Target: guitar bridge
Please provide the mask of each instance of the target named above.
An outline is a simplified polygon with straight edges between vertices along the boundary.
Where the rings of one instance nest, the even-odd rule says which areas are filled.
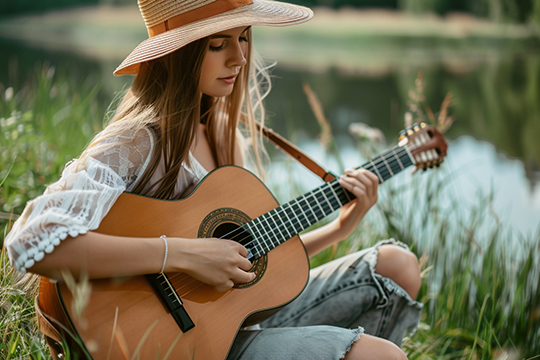
[[[184,334],[195,326],[195,325],[189,316],[183,305],[182,301],[171,284],[166,274],[161,273],[159,274],[149,274],[145,276],[156,292],[165,304],[168,309],[182,331]]]

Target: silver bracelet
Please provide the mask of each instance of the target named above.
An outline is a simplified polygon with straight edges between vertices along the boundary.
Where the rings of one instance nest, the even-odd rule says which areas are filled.
[[[167,237],[164,235],[160,236],[160,238],[163,239],[163,240],[165,244],[165,254],[163,264],[160,273],[163,273],[165,269],[166,264],[168,255],[168,246]]]

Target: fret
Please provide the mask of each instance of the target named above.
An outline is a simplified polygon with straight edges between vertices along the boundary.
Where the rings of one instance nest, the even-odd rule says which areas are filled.
[[[261,245],[263,252],[264,250],[264,246],[266,246],[267,251],[270,251],[270,248],[266,240],[265,239],[265,234],[269,239],[269,236],[267,232],[265,231],[264,232],[260,230],[264,230],[266,229],[263,229],[263,225],[261,220],[262,216],[258,218],[257,218],[252,221],[254,225],[255,225],[259,232],[259,236],[258,239],[263,242],[262,243]],[[256,222],[257,220],[259,223],[258,225]]]
[[[383,178],[384,182],[385,181],[389,179],[393,176],[393,174],[389,165],[387,166],[386,158],[387,154],[384,154],[376,158],[377,166],[379,172]]]
[[[272,228],[273,232],[278,234],[282,236],[279,237],[283,237],[283,235],[282,230],[281,230],[279,225],[276,222],[274,218],[276,210],[275,208],[266,214],[267,223],[271,226],[272,226],[268,220],[268,217],[274,225]]]
[[[310,195],[314,200],[315,204],[319,207],[323,216],[319,218],[320,217],[316,216],[317,220],[318,221],[322,220],[326,215],[324,211],[319,202],[314,195],[312,191],[310,194]],[[311,202],[310,202],[307,197],[306,199],[311,206]]]
[[[284,208],[289,204],[285,204],[283,207],[283,213],[287,219],[287,221],[293,228],[295,232],[295,234],[293,236],[297,234],[298,234],[299,231],[298,230],[291,219],[287,213],[287,210]],[[300,226],[301,224],[298,218],[297,219],[297,220],[299,223]],[[290,209],[290,206],[289,207]]]
[[[402,170],[399,164],[398,165],[396,161],[391,161],[391,167],[393,170],[393,175],[395,175],[402,171]]]
[[[272,221],[279,227],[277,228],[282,228],[284,229],[280,229],[281,235],[287,239],[292,237],[291,233],[289,231],[289,227],[293,226],[288,221],[283,219],[280,215],[280,211],[279,208],[277,208],[271,211],[271,212],[275,213],[272,216]],[[274,219],[276,216],[280,225],[277,225],[276,221]]]
[[[310,211],[313,216],[313,221],[311,220],[309,221],[311,225],[312,224],[316,223],[318,220],[318,218],[310,204],[305,195],[303,195],[301,200],[307,205],[305,206],[301,206],[300,209],[307,207]],[[298,200],[295,201],[298,203]]]
[[[348,203],[354,199],[354,196],[348,191],[342,187],[341,186],[338,181],[339,180],[333,180],[332,183],[333,183],[332,186],[337,185],[337,191],[345,196],[347,198],[340,201],[343,203]]]
[[[377,168],[373,162],[373,161],[370,162],[374,168],[375,171],[377,176],[378,176],[380,183],[383,183],[384,181],[384,180],[379,172]]]
[[[332,212],[333,208],[333,207],[331,203],[328,199],[324,191],[324,187],[320,189],[320,191],[316,192],[323,195],[321,196],[325,199],[324,200],[329,206],[331,210],[330,214]]]
[[[258,219],[254,219],[254,220],[246,224],[253,235],[253,239],[256,245],[257,244],[261,250],[260,252],[261,254],[264,252],[264,248],[261,243],[261,240],[265,241],[264,240],[255,222]],[[250,225],[253,224],[253,227]],[[258,249],[257,252],[259,252]]]
[[[261,243],[263,251],[265,251],[264,248],[266,245],[266,251],[270,251],[270,245],[268,245],[268,241],[266,241],[266,239],[270,239],[270,234],[267,232],[263,222],[262,221],[262,217],[256,219],[254,220],[258,220],[259,224],[258,225],[256,224],[259,231]]]
[[[261,246],[259,241],[260,235],[257,235],[258,230],[256,227],[252,227],[252,225],[253,221],[245,224],[241,227],[252,236],[252,240],[246,244],[246,247],[251,254],[255,257],[260,257],[264,250]],[[253,253],[252,249],[256,251],[256,254]],[[247,229],[243,228],[247,226]]]
[[[270,224],[267,219],[268,215],[268,214],[269,213],[265,214],[261,217],[267,224],[269,228],[269,229],[273,236],[275,240],[279,239],[276,235],[276,234],[270,225]],[[270,236],[268,237],[270,241],[270,245],[274,245],[274,241],[272,238],[272,236]],[[272,246],[273,249],[276,246]],[[269,250],[271,250],[270,248]]]
[[[342,201],[340,199],[336,192],[334,191],[333,186],[333,181],[329,183],[329,187],[334,196],[337,200],[339,204],[339,207],[342,207],[344,205]]]
[[[331,203],[332,212],[340,208],[341,207],[341,203],[331,186],[331,184],[327,183],[324,187],[323,193],[329,200],[330,205]]]
[[[278,207],[246,224],[245,230],[253,237],[253,241],[249,241],[246,245],[251,254],[260,257],[280,244],[316,223],[355,198],[353,194],[341,187],[337,178],[317,188]],[[415,161],[407,147],[394,147],[360,167],[373,172],[381,183],[394,176],[408,166],[412,165]]]
[[[408,148],[409,147],[404,147],[406,152],[408,156],[408,158],[411,163],[411,165],[412,165],[416,164],[416,160],[414,158],[412,154]]]
[[[308,215],[304,211],[304,207],[300,205],[297,199],[292,200],[295,202],[299,210],[299,214],[301,213],[303,216],[305,220],[305,224],[301,221],[293,207],[291,206],[292,210],[293,208],[293,213],[299,222],[303,230],[304,229],[305,229],[312,225],[313,223],[315,223],[310,220]]]
[[[301,220],[297,216],[294,209],[291,204],[291,202],[288,203],[284,205],[284,209],[286,214],[289,219],[291,219],[291,223],[294,224],[294,220],[296,219],[297,224],[298,222],[298,229],[297,228],[295,225],[294,227],[296,232],[298,233],[298,230],[299,229],[303,229],[303,225]],[[286,209],[285,207],[286,205],[287,207]]]
[[[278,218],[282,223],[287,233],[287,238],[291,238],[292,236],[296,235],[296,228],[295,228],[293,223],[292,222],[288,217],[284,209],[278,209],[280,208],[276,209],[276,213],[278,216]],[[293,231],[290,230],[292,229]]]
[[[395,148],[394,148],[392,152],[394,157],[397,161],[402,171],[405,168],[402,163],[399,157],[396,153]]]
[[[384,158],[383,156],[382,159],[384,163],[388,169],[389,173],[390,171],[391,176],[394,176],[394,173],[393,173],[391,168],[386,160],[385,156]]]

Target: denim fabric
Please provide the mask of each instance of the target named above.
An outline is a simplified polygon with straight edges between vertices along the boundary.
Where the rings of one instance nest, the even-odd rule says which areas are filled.
[[[379,242],[376,246],[345,256],[311,270],[309,282],[303,292],[293,301],[261,324],[259,330],[240,330],[227,360],[287,360],[342,359],[355,341],[364,333],[386,338],[399,346],[407,330],[416,329],[423,304],[412,300],[408,294],[392,280],[374,273],[379,246],[386,244],[405,245],[391,239]]]

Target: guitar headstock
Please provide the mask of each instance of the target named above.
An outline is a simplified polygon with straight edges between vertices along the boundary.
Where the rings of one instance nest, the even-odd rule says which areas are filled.
[[[438,167],[446,155],[448,145],[444,135],[433,126],[428,125],[424,123],[416,124],[402,131],[399,138],[399,146],[406,146],[413,157],[417,169],[425,170],[428,168]]]

